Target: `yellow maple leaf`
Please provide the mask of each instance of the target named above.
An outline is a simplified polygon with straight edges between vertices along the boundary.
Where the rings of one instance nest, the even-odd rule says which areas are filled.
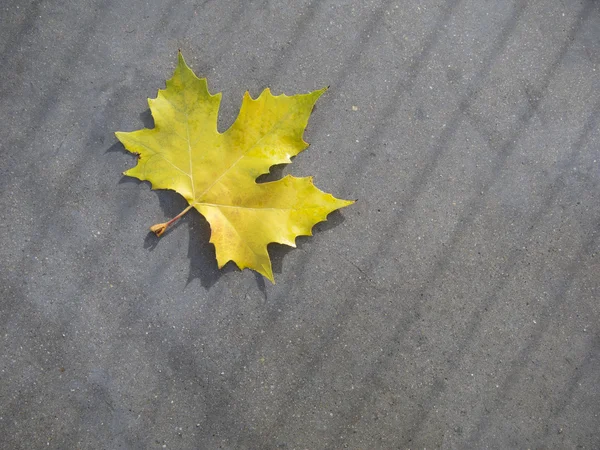
[[[272,95],[267,87],[256,100],[245,92],[239,114],[233,125],[224,134],[217,131],[217,120],[221,94],[210,95],[205,78],[197,78],[179,52],[178,62],[173,77],[166,82],[166,89],[158,91],[157,98],[148,100],[155,124],[155,128],[115,133],[126,149],[140,156],[137,165],[123,174],[151,182],[153,189],[171,189],[182,195],[190,204],[184,211],[168,222],[150,227],[159,236],[174,221],[193,208],[206,217],[211,229],[210,242],[214,244],[219,268],[231,260],[241,269],[252,268],[274,282],[267,244],[275,242],[295,247],[295,237],[302,235],[312,235],[311,230],[315,224],[326,219],[328,214],[354,202],[335,198],[313,186],[311,177],[299,178],[288,175],[274,182],[256,183],[257,177],[268,172],[272,165],[290,163],[292,157],[309,146],[302,137],[314,104],[326,89],[302,95]]]

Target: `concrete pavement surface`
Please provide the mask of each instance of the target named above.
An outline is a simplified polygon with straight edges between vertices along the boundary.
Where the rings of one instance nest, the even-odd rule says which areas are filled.
[[[426,0],[422,1],[374,0],[223,1],[3,0],[0,6],[0,449],[419,449],[600,448],[600,4],[593,0]],[[206,221],[193,211],[159,240],[147,232],[150,225],[173,217],[186,206],[181,196],[120,175],[136,161],[117,141],[113,133],[154,126],[146,103],[173,73],[179,47],[196,74],[207,77],[211,92],[224,92],[219,127],[224,131],[234,120],[245,89],[255,96],[268,86],[276,93],[303,93],[330,85],[311,117],[305,138],[312,146],[279,173],[315,177],[316,186],[339,197],[359,200],[315,227],[314,237],[298,239],[298,249],[270,246],[277,285],[231,264],[218,271]]]

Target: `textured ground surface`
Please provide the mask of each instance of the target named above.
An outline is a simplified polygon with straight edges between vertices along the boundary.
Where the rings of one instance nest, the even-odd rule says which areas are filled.
[[[487,1],[476,0],[374,1],[351,0],[249,1],[4,1],[0,10],[0,447],[4,449],[185,449],[600,448],[600,3],[591,0]],[[150,191],[148,184],[120,176],[134,161],[112,134],[152,125],[146,102],[173,72],[179,47],[197,74],[208,77],[211,90],[224,92],[220,128],[225,129],[234,119],[245,89],[256,95],[265,87],[290,94],[332,86],[318,103],[304,138],[313,145],[282,173],[313,175],[319,188],[359,202],[316,227],[315,237],[299,239],[299,249],[272,248],[277,285],[232,266],[218,272],[206,222],[192,212],[159,241],[148,233],[148,226],[177,214],[186,204],[176,193]]]

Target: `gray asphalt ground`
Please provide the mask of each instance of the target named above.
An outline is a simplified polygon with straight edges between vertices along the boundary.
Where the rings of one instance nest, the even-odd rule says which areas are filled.
[[[600,449],[600,4],[594,0],[484,1],[480,0],[368,1],[351,0],[247,1],[79,1],[1,1],[0,15],[0,449],[457,449]],[[270,246],[277,285],[230,264],[218,271],[206,221],[193,211],[160,240],[147,232],[150,225],[171,218],[187,205],[181,196],[120,175],[136,163],[112,134],[152,126],[146,98],[155,96],[176,65],[178,47],[198,76],[207,76],[211,92],[223,92],[220,130],[232,124],[246,89],[255,96],[268,86],[276,93],[303,93],[330,85],[314,111],[304,137],[312,146],[277,174],[312,175],[321,189],[358,202],[315,227],[314,237],[298,239],[298,249]]]

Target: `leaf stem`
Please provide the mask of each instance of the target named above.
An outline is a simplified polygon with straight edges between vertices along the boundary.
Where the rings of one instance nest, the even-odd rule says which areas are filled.
[[[183,211],[173,218],[167,222],[163,223],[156,224],[150,227],[150,230],[156,234],[156,236],[160,237],[170,225],[176,221],[188,212],[192,207],[192,205],[188,205]]]

